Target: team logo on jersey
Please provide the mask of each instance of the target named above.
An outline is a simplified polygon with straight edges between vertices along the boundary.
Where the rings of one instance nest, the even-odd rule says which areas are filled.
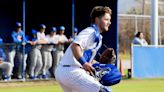
[[[22,41],[22,36],[18,35],[17,38],[18,41]]]

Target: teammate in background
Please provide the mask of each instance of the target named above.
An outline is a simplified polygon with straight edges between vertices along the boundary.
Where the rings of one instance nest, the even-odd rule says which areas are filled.
[[[26,40],[24,31],[21,29],[22,26],[20,22],[16,22],[16,26],[15,27],[16,29],[12,31],[11,37],[12,36],[13,43],[15,43],[15,45],[12,45],[9,53],[9,60],[14,68],[14,59],[17,55],[17,62],[15,63],[18,63],[18,70],[17,75],[16,73],[18,79],[22,79],[23,77],[23,69],[27,68],[26,67],[26,63],[24,59],[23,61],[23,58],[27,57],[23,52],[23,46],[25,46],[25,45],[28,41]]]
[[[41,51],[40,51],[42,47],[42,44],[47,44],[48,42],[46,39],[45,35],[45,31],[46,27],[44,24],[40,24],[39,26],[39,30],[38,32],[34,32],[33,37],[34,37],[32,41],[33,41],[33,42],[32,46],[33,45],[30,52],[30,64],[29,69],[30,79],[37,79],[39,77],[39,73],[41,73],[41,71],[43,64],[42,58]]]
[[[60,26],[60,28],[58,38],[58,44],[56,46],[56,50],[54,54],[54,57],[57,57],[53,59],[56,59],[53,61],[57,63],[57,65],[58,65],[60,61],[64,54],[65,45],[68,41],[68,39],[65,35],[64,33],[65,31],[65,27],[64,26]]]
[[[2,73],[3,71],[2,76],[2,77],[4,80],[5,81],[10,81],[11,79],[12,70],[13,68],[11,63],[9,62],[7,62],[6,56],[3,49],[3,40],[4,39],[0,38],[0,46],[1,44],[0,49],[0,69],[2,69]]]
[[[132,43],[135,44],[139,45],[144,46],[148,45],[147,41],[144,39],[144,34],[141,32],[137,32],[137,34],[136,34],[134,39],[133,39]]]
[[[111,22],[110,23],[111,17],[111,10],[109,7],[97,6],[93,8],[93,9],[90,16],[91,16],[91,26],[81,31],[75,39],[70,45],[67,49],[56,70],[56,76],[55,76],[57,81],[61,86],[63,88],[64,92],[105,92],[111,92],[110,89],[109,89],[101,84],[96,80],[95,80],[93,76],[90,75],[86,72],[93,74],[94,69],[92,66],[93,57],[97,54],[95,54],[101,46],[102,42],[102,36],[99,34],[106,31],[108,31],[108,27],[110,26]],[[85,50],[89,50],[94,51],[96,52],[91,54],[91,57],[88,62],[84,57],[83,54]]]
[[[74,30],[74,39],[78,34],[78,28],[75,27]]]
[[[51,37],[53,36],[53,40],[55,43],[53,44],[55,44],[52,50],[52,65],[51,72],[53,77],[55,78],[55,70],[57,65],[57,61],[56,57],[57,57],[56,47],[58,43],[59,37],[59,35],[57,35],[57,30],[55,31],[56,30],[52,31],[53,33],[53,35]]]
[[[56,39],[56,31],[57,31],[56,27],[52,27],[50,31],[50,34],[46,35],[46,39],[47,39],[49,44],[45,45],[43,45],[41,50],[43,62],[42,74],[42,78],[44,79],[48,79],[49,77],[48,73],[49,74],[50,74],[49,71],[50,67],[51,69],[52,63],[52,57],[51,53],[54,47],[54,44],[55,46],[58,42],[58,39]]]
[[[72,42],[74,40],[78,33],[78,28],[75,27],[74,30],[74,32],[72,36],[70,37],[69,42]]]

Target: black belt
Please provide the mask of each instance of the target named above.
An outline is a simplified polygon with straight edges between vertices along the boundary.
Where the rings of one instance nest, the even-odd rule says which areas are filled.
[[[73,65],[62,65],[62,67],[71,67],[76,66],[77,67],[79,66]],[[83,67],[78,67],[81,68]]]
[[[71,67],[71,65],[61,65],[64,67]]]

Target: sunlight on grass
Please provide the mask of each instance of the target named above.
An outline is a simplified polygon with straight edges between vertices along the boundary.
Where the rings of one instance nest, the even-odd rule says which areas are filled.
[[[164,92],[164,78],[160,78],[162,79],[123,79],[119,84],[112,86],[112,88],[113,92]],[[26,87],[27,86],[17,87],[3,87],[5,88],[1,87],[0,90],[0,92],[63,92],[61,88],[58,84],[53,84],[48,85],[37,86],[39,85],[30,86]]]
[[[164,92],[164,79],[147,79],[145,80],[125,80],[121,81],[121,83],[112,87],[113,88],[113,92]]]

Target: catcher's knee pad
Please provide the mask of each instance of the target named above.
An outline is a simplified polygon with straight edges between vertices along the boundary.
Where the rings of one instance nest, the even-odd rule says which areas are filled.
[[[100,86],[100,91],[98,92],[112,92],[110,88],[103,86],[101,88]]]

